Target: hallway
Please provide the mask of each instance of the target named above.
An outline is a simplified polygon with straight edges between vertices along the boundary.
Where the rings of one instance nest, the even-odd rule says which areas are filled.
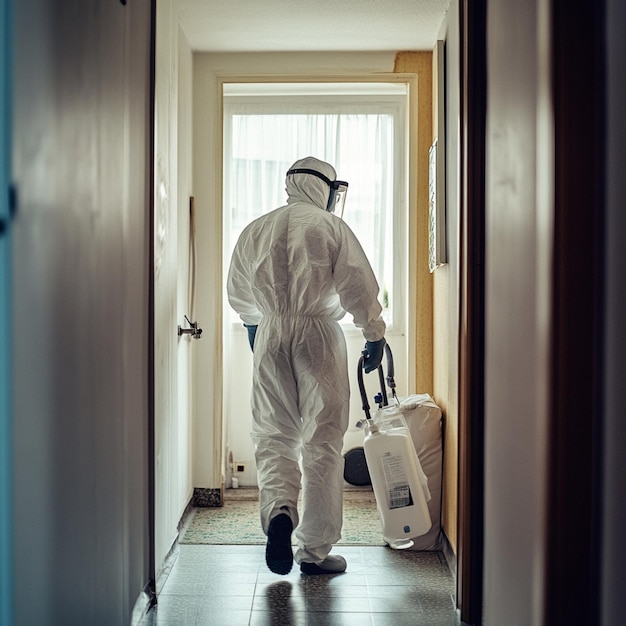
[[[268,570],[264,561],[264,546],[206,545],[183,545],[178,547],[169,570],[162,576],[158,586],[158,604],[139,626],[252,626],[264,624],[281,625],[400,626],[407,625],[454,626],[460,624],[456,615],[454,597],[455,589],[454,580],[442,553],[430,552],[393,551],[384,547],[341,546],[336,550],[348,560],[348,569],[345,574],[330,576],[302,576],[296,564],[288,576],[278,576]]]
[[[400,27],[411,37],[424,25],[415,0],[370,2],[350,12],[350,3],[302,3],[299,11],[270,10],[267,3],[198,0],[1,0],[4,133],[0,158],[4,194],[0,209],[0,293],[4,314],[0,345],[0,626],[134,626],[260,623],[456,624],[453,595],[466,623],[514,626],[612,626],[623,623],[626,550],[626,384],[626,211],[626,79],[626,4],[623,0],[423,1],[444,13],[425,42],[398,39]],[[436,554],[397,553],[377,546],[338,548],[349,560],[346,574],[322,579],[271,576],[265,568],[262,546],[181,546],[159,585],[159,605],[145,617],[156,576],[178,535],[178,523],[197,490],[210,501],[223,491],[222,429],[222,329],[220,300],[206,286],[221,285],[223,258],[209,258],[223,229],[221,96],[224,84],[289,77],[310,82],[380,81],[383,75],[417,84],[410,159],[409,223],[401,239],[421,239],[410,260],[410,310],[419,315],[406,334],[417,355],[407,389],[432,393],[446,419],[442,524],[456,558],[456,576],[451,576]],[[431,199],[444,208],[447,263],[429,272]],[[198,232],[198,297],[187,298],[191,265],[190,232]],[[438,189],[429,185],[434,131],[440,124],[434,156],[445,156]],[[186,317],[204,328],[201,341],[177,334]],[[216,36],[203,48],[189,37],[209,23]],[[202,7],[204,22],[185,10],[189,30],[181,26],[182,4]],[[362,21],[392,6],[368,29]],[[217,10],[231,11],[236,18],[215,19]],[[286,29],[281,18],[295,19],[297,27]],[[431,101],[441,92],[442,111]],[[349,203],[358,207],[353,186]]]

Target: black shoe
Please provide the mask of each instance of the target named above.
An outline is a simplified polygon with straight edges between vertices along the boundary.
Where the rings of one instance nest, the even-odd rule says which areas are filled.
[[[293,555],[291,543],[291,536],[293,529],[293,525],[290,517],[286,514],[279,514],[270,521],[266,549],[266,563],[268,567],[272,572],[283,575],[288,574],[292,568],[293,560]]]

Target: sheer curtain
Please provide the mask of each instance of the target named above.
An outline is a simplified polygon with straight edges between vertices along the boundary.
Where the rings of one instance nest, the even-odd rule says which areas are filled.
[[[397,129],[401,108],[379,103],[364,105],[362,99],[352,98],[350,102],[310,98],[305,102],[272,102],[267,100],[224,97],[224,177],[223,238],[224,272],[228,270],[233,248],[243,228],[254,219],[286,203],[285,173],[295,160],[311,155],[330,163],[336,168],[338,178],[350,182],[343,219],[354,231],[371,263],[380,285],[380,297],[388,327],[394,325],[402,333],[403,281],[405,261],[398,252],[398,220],[405,208],[398,177],[398,137],[405,129]],[[224,433],[227,485],[230,475],[229,459],[246,464],[246,472],[237,475],[240,486],[256,485],[256,476],[250,439],[249,408],[251,365],[246,333],[239,318],[230,308],[224,293]],[[355,364],[362,347],[362,334],[354,329],[351,316],[347,314],[342,323],[347,334],[349,353]],[[360,408],[357,394],[353,394],[356,410]]]
[[[379,281],[388,318],[391,304],[389,295],[393,287],[392,230],[393,219],[394,117],[388,113],[343,113],[327,105],[322,113],[258,114],[258,108],[239,105],[236,113],[228,116],[225,130],[224,195],[224,250],[226,267],[236,241],[243,228],[255,218],[286,203],[284,184],[286,171],[293,162],[305,156],[313,156],[333,164],[339,178],[349,182],[344,219],[356,234],[367,255]]]

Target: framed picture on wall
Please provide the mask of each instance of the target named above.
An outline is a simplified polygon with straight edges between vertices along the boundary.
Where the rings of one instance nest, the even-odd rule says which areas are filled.
[[[429,269],[431,273],[447,261],[446,254],[446,223],[445,190],[445,88],[444,41],[438,41],[435,51],[434,66],[434,79],[436,83],[436,113],[434,122],[435,138],[429,152]]]

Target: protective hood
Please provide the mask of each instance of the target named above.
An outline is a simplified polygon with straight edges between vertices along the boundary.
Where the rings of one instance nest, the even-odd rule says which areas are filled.
[[[321,179],[313,175],[301,174],[286,176],[286,191],[288,195],[288,204],[299,202],[306,202],[311,203],[320,208],[326,211],[330,190],[328,184]],[[289,169],[311,169],[321,173],[332,181],[336,181],[336,172],[333,166],[314,157],[306,157],[295,162]]]

